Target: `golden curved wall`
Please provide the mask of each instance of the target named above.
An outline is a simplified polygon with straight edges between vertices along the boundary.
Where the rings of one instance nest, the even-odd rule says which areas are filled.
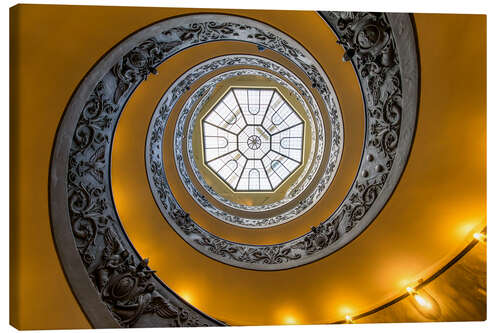
[[[249,272],[217,263],[197,253],[178,238],[173,240],[187,249],[181,257],[155,252],[154,242],[133,242],[145,256],[155,256],[152,265],[168,285],[190,299],[195,306],[220,319],[235,323],[282,323],[291,315],[299,323],[339,319],[345,306],[356,312],[382,302],[400,292],[405,283],[432,270],[463,247],[471,232],[484,224],[486,217],[486,17],[473,15],[443,15],[415,14],[415,21],[421,60],[421,97],[417,132],[407,168],[393,196],[374,223],[352,243],[320,262],[285,272]],[[173,15],[193,12],[189,9],[23,5],[11,8],[11,321],[16,327],[27,329],[68,328],[86,328],[90,326],[72,295],[58,261],[51,235],[48,207],[48,170],[54,135],[66,104],[81,79],[103,54],[123,38],[144,26]],[[285,12],[278,15],[272,11],[213,10],[250,16],[268,22],[285,31],[295,24],[298,14],[303,18],[301,41],[307,40],[312,44],[324,43],[326,29],[317,29],[318,16],[310,12]],[[227,281],[247,281],[249,306],[263,303],[250,293],[253,287],[260,295],[270,291],[274,297],[268,306],[273,312],[263,321],[255,320],[251,311],[245,317],[233,312],[231,305],[224,297],[242,291],[238,285],[229,283],[223,289],[217,274]],[[130,221],[137,220],[139,212],[132,210],[119,212],[127,230],[133,236],[140,233]],[[311,281],[319,273],[332,275],[338,286],[326,279],[304,285],[303,280]],[[273,291],[266,286],[259,289],[256,280],[283,285],[282,292]],[[359,98],[359,88],[354,85],[349,98]]]

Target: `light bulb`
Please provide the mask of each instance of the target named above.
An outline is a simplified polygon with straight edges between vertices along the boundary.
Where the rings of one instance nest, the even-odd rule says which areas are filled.
[[[480,242],[485,243],[486,241],[486,235],[484,233],[480,232],[473,234],[473,237]]]
[[[437,320],[441,315],[441,310],[439,305],[435,299],[425,290],[421,288],[417,291],[411,287],[407,287],[407,290],[410,296],[410,301],[417,311],[426,318],[433,320]]]
[[[415,294],[414,297],[417,303],[421,306],[429,309],[433,307],[432,306],[430,302],[429,302],[424,298],[418,294]]]

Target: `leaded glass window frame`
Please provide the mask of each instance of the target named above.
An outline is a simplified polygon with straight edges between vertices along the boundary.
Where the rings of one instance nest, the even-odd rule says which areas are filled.
[[[203,162],[210,170],[234,192],[273,192],[283,184],[303,163],[305,121],[275,87],[230,87],[220,99],[201,120],[203,153]]]

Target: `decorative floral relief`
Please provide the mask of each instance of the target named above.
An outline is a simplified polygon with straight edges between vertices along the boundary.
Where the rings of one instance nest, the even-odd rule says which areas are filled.
[[[282,66],[266,59],[255,57],[243,57],[239,56],[239,62],[268,69],[278,74],[282,77],[291,82],[297,87],[298,91],[292,88],[289,83],[271,74],[263,72],[260,75],[267,77],[277,82],[287,88],[294,97],[303,105],[304,109],[309,110],[308,105],[311,105],[311,112],[307,111],[307,116],[311,124],[318,124],[317,135],[315,125],[312,129],[311,138],[312,151],[317,141],[318,145],[316,158],[312,158],[308,159],[305,170],[310,170],[307,174],[304,182],[297,186],[298,181],[292,185],[290,191],[283,200],[271,204],[256,206],[239,205],[221,197],[210,188],[206,189],[210,194],[226,205],[238,209],[246,211],[264,211],[274,209],[284,204],[292,199],[304,190],[313,178],[320,163],[324,146],[324,132],[322,120],[318,106],[310,91],[305,86],[295,75]],[[210,92],[204,93],[204,96],[199,102],[191,118],[188,129],[188,138],[192,136],[194,125],[194,120],[210,95]],[[332,146],[330,159],[337,161],[337,156],[331,156],[332,154],[336,154],[340,144],[337,134],[332,137]],[[195,169],[195,164],[192,155],[192,141],[188,139],[188,155],[193,169]],[[329,180],[325,181],[329,184],[332,178],[332,173],[325,173],[323,177]],[[185,121],[185,115],[181,114],[178,121],[178,125]],[[269,221],[262,221],[261,225],[267,225],[275,222]],[[331,126],[342,126],[338,122]],[[334,129],[333,133],[339,133],[339,129]],[[237,220],[232,222],[243,223],[244,221]],[[287,218],[283,216],[279,219],[283,220]],[[201,176],[196,175],[202,182]],[[202,96],[195,96],[195,100]],[[224,60],[234,59],[229,57]],[[205,85],[212,84],[208,81]],[[312,168],[308,169],[312,163]],[[304,98],[308,103],[306,105]]]
[[[117,84],[113,100],[116,104],[124,94],[136,83],[147,79],[148,75],[157,73],[156,67],[163,61],[166,54],[167,54],[182,43],[181,41],[159,42],[155,39],[149,39],[139,45],[126,55],[114,66],[112,70],[117,79]]]
[[[376,150],[394,158],[394,154],[399,138],[399,127],[401,116],[401,102],[402,96],[399,67],[399,61],[395,52],[395,46],[391,34],[391,29],[386,17],[383,13],[366,13],[350,12],[338,13],[330,12],[330,17],[337,23],[338,33],[340,37],[339,43],[345,47],[344,60],[351,60],[358,70],[368,103],[370,119],[369,131],[373,136],[368,143],[378,149]]]
[[[151,283],[154,271],[148,267],[148,258],[136,263],[127,250],[123,248],[110,228],[103,230],[104,247],[100,264],[96,266],[90,276],[96,282],[103,299],[107,304],[115,317],[123,327],[131,327],[139,320],[140,316],[150,313],[169,320],[170,326],[185,326],[190,324],[196,326],[208,326],[195,319],[194,321],[186,310],[171,303],[157,292],[155,285]]]
[[[200,23],[181,24],[149,38],[129,51],[99,80],[81,112],[76,126],[73,131],[73,139],[69,154],[67,176],[68,211],[75,241],[82,260],[99,295],[119,323],[125,327],[148,326],[147,317],[154,316],[162,320],[161,326],[185,326],[220,325],[221,323],[199,313],[162,285],[148,266],[148,261],[143,259],[134,251],[122,229],[113,204],[109,175],[111,140],[121,112],[131,93],[150,74],[155,72],[158,65],[177,52],[200,43],[221,40],[237,40],[251,42],[265,48],[270,48],[289,58],[311,77],[314,87],[324,94],[330,90],[315,64],[310,61],[301,50],[280,37],[280,33],[262,23],[230,16],[218,16],[228,22],[222,24],[203,19],[217,15],[194,15]],[[374,154],[376,161],[385,164],[385,171],[369,177],[357,176],[356,183],[340,208],[324,222],[311,222],[315,227],[307,234],[295,240],[281,244],[266,246],[245,245],[222,240],[202,229],[180,208],[170,192],[159,165],[150,165],[157,193],[174,224],[174,228],[194,247],[214,259],[241,267],[260,269],[278,269],[300,265],[332,252],[334,247],[372,207],[384,185],[391,168],[399,136],[400,120],[402,115],[399,64],[390,27],[384,14],[356,13],[330,13],[327,19],[338,35],[346,49],[346,59],[351,60],[361,76],[362,89],[368,102],[367,113],[369,129],[365,154]],[[326,101],[333,120],[338,116],[333,97]],[[162,117],[168,117],[168,109],[160,110]],[[173,96],[183,93],[181,88]]]
[[[219,238],[205,231],[188,217],[182,219],[182,236],[194,247],[213,258],[227,263],[249,268],[267,269],[252,264],[268,264],[279,268],[278,264],[296,261],[307,262],[307,257],[328,250],[328,246],[334,243],[351,230],[370,208],[384,184],[390,170],[399,138],[401,87],[395,83],[400,82],[397,59],[393,53],[394,58],[390,63],[390,69],[381,63],[380,71],[370,72],[362,82],[363,91],[369,102],[367,106],[367,118],[370,130],[366,137],[366,143],[376,149],[366,149],[365,156],[370,155],[376,162],[384,165],[375,175],[359,174],[346,200],[327,221],[314,225],[311,232],[295,240],[279,245],[279,251],[284,253],[279,262],[273,259],[274,252],[266,249],[278,249],[273,246],[255,246],[230,242]],[[361,72],[367,68],[367,60],[359,60],[367,54],[371,54],[375,63],[384,56],[378,56],[377,50],[385,50],[392,41],[389,34],[390,30],[384,28],[387,24],[383,15],[365,14],[353,17],[363,18],[362,22],[349,21],[350,13],[331,14],[336,18],[345,17],[341,26],[346,35],[341,35],[340,42],[347,47],[345,60],[351,60],[356,68],[361,68]],[[180,209],[174,200],[170,200],[168,185],[159,172],[154,178],[153,184],[162,187],[161,195],[165,195],[165,199],[161,199],[165,212]],[[314,198],[305,198],[289,214],[298,214],[309,205],[313,203]],[[382,21],[379,26],[365,28],[364,24],[372,25],[376,23],[373,17]],[[175,102],[175,94],[172,94],[162,105]],[[374,40],[373,34],[379,28],[382,39]],[[352,29],[366,29],[359,37]],[[378,90],[370,89],[375,86],[369,82],[378,82]],[[358,36],[359,43],[349,38],[349,36]],[[334,163],[329,163],[327,170],[335,168]],[[308,73],[316,73],[311,68],[307,67]],[[355,48],[354,52],[349,51],[350,46]],[[363,63],[364,67],[359,67],[357,63]],[[320,190],[325,185],[319,184]],[[371,48],[370,40],[374,41]],[[164,204],[169,201],[173,204]]]

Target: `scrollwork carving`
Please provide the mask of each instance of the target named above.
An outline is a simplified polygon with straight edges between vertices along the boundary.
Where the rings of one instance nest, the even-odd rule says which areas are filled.
[[[391,29],[387,17],[382,13],[369,13],[347,12],[336,13],[332,12],[328,16],[337,24],[337,32],[339,36],[339,44],[343,45],[346,50],[344,56],[344,61],[352,61],[360,74],[362,85],[365,89],[365,96],[368,101],[369,112],[371,117],[370,130],[371,137],[369,144],[375,147],[386,155],[393,157],[399,138],[399,127],[401,116],[401,103],[402,93],[399,60],[395,48],[394,41],[391,35]],[[390,168],[391,162],[387,160],[386,164]]]
[[[156,157],[163,155],[159,152],[163,147],[162,134],[166,125],[165,110],[172,110],[176,101],[177,94],[171,94],[170,91],[179,91],[183,85],[189,85],[207,73],[208,69],[213,70],[236,65],[258,66],[275,71],[293,82],[301,89],[296,92],[287,82],[273,74],[261,70],[251,69],[230,70],[210,79],[194,92],[185,103],[178,117],[174,139],[174,152],[176,165],[182,181],[186,189],[202,208],[217,218],[226,222],[247,227],[267,227],[287,222],[303,213],[318,201],[333,179],[339,163],[342,141],[334,134],[330,139],[331,143],[329,153],[323,162],[328,166],[307,199],[301,202],[301,206],[296,206],[278,215],[264,218],[246,218],[231,214],[212,205],[197,189],[193,184],[185,165],[182,146],[187,139],[187,155],[195,176],[206,191],[217,200],[227,206],[246,211],[254,212],[275,209],[291,201],[304,190],[311,182],[322,162],[325,142],[323,125],[319,109],[310,92],[295,76],[280,65],[271,61],[254,56],[232,55],[212,59],[191,69],[187,73],[171,86],[165,94],[167,98],[159,104],[153,116],[151,127],[146,143],[150,149],[147,153],[146,164],[151,164],[154,170],[148,171],[154,174],[158,168],[163,168],[163,160]],[[274,81],[289,89],[290,93],[303,104],[306,110],[307,105],[302,96],[312,104],[312,115],[306,114],[320,126],[311,131],[312,135],[318,134],[318,139],[312,137],[310,145],[318,146],[317,153],[312,149],[303,173],[303,178],[299,178],[303,182],[284,198],[271,204],[256,206],[248,206],[235,203],[222,197],[211,188],[204,180],[194,160],[192,142],[195,119],[216,85],[226,79],[242,75],[258,75]],[[188,113],[196,102],[186,135],[182,129]],[[331,124],[333,133],[341,133],[342,124],[339,118]],[[165,183],[153,181],[153,187]],[[160,111],[162,116],[156,116]],[[160,172],[157,177],[162,177]]]
[[[174,294],[160,282],[148,265],[134,250],[124,232],[114,208],[109,178],[111,140],[124,105],[135,88],[164,61],[177,52],[204,42],[230,40],[251,42],[262,48],[270,48],[288,58],[308,75],[316,89],[321,92],[332,89],[318,74],[320,69],[313,59],[308,58],[300,45],[273,28],[257,21],[228,15],[202,14],[172,18],[152,25],[124,40],[119,47],[113,49],[90,71],[71,99],[57,135],[51,167],[51,217],[56,245],[63,266],[76,295],[87,292],[80,301],[93,325],[111,325],[106,316],[95,308],[105,304],[118,323],[123,327],[153,326],[221,325],[222,323],[199,312]],[[173,222],[174,229],[199,251],[221,262],[245,268],[270,270],[296,267],[324,257],[342,246],[355,236],[351,231],[359,225],[358,232],[368,225],[381,208],[378,202],[383,193],[386,201],[405,165],[393,163],[402,146],[403,161],[408,154],[411,141],[401,146],[400,132],[413,133],[416,108],[408,107],[407,98],[418,100],[418,96],[408,96],[402,87],[407,81],[418,82],[414,68],[405,74],[412,76],[407,80],[401,77],[401,66],[410,66],[417,60],[410,58],[400,62],[400,47],[394,41],[402,32],[406,33],[404,41],[414,48],[414,42],[407,34],[412,28],[405,15],[394,16],[395,23],[406,29],[393,30],[386,14],[321,12],[321,14],[338,35],[346,48],[347,60],[351,59],[361,78],[361,86],[366,99],[368,128],[373,128],[381,144],[373,140],[373,134],[367,134],[364,154],[374,154],[376,164],[387,166],[386,177],[376,173],[369,177],[358,176],[350,194],[357,193],[357,197],[350,196],[336,212],[324,222],[312,221],[315,229],[308,234],[286,243],[266,246],[256,246],[229,242],[215,246],[214,252],[225,253],[226,257],[208,251],[217,238],[201,228],[180,208],[156,171],[152,180],[158,183],[158,196],[166,200],[163,204]],[[90,295],[88,284],[81,284],[81,276],[75,277],[72,271],[86,271],[95,288],[95,296]],[[74,238],[76,255],[64,251],[71,251],[71,244],[66,237]],[[333,97],[327,101],[330,110],[335,110]],[[369,167],[368,162],[362,162],[361,168]],[[333,229],[338,220],[337,237]],[[86,311],[90,303],[93,311]],[[376,112],[380,112],[380,118],[375,117]],[[210,241],[203,244],[204,237]],[[336,113],[330,115],[334,121]]]
[[[276,253],[277,245],[262,246],[234,243],[220,238],[204,230],[188,217],[180,229],[181,235],[189,243],[204,254],[223,262],[241,267],[256,269],[277,269],[307,263],[332,251],[339,246],[351,231],[367,214],[376,200],[391,170],[398,145],[402,112],[401,105],[402,91],[398,56],[394,49],[394,38],[385,14],[359,13],[343,13],[329,12],[330,23],[339,37],[339,42],[347,49],[343,59],[352,62],[359,75],[363,92],[365,97],[366,115],[369,131],[366,136],[364,161],[361,165],[361,170],[368,167],[365,157],[370,154],[373,162],[385,167],[377,167],[372,176],[367,170],[358,173],[353,187],[348,194],[346,199],[330,218],[313,226],[311,232],[296,239],[279,245],[279,253],[285,253],[279,260],[273,260],[271,255],[267,260],[259,260],[261,254],[267,253],[271,254]],[[320,80],[317,67],[306,64],[303,59],[291,58],[312,77],[313,84],[321,93],[325,82]],[[167,181],[153,181],[162,186],[161,193],[171,197]],[[298,204],[291,213],[298,212],[311,203],[311,197]],[[287,44],[285,52],[289,58],[298,55],[303,57],[305,52],[293,52]],[[172,94],[163,105],[175,103],[176,95]],[[179,208],[172,197],[173,206],[163,204],[167,212],[172,207]],[[195,33],[202,34],[205,28],[198,26]],[[335,164],[329,163],[327,170],[335,168]],[[278,41],[272,37],[270,48]],[[322,190],[326,184],[319,184],[318,188]]]
[[[124,94],[136,83],[146,80],[150,74],[157,74],[156,68],[163,60],[168,53],[181,44],[181,41],[159,42],[154,37],[145,41],[125,55],[116,65],[114,65],[112,70],[117,79],[117,84],[113,100],[116,104]]]

